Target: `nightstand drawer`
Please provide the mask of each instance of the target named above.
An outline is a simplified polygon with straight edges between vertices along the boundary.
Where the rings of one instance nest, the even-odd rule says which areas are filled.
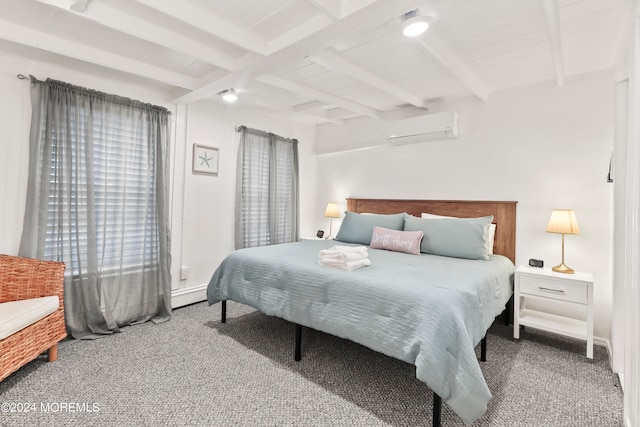
[[[531,295],[585,304],[588,302],[588,292],[587,287],[574,283],[535,277],[521,275],[519,289],[520,293],[525,293]]]

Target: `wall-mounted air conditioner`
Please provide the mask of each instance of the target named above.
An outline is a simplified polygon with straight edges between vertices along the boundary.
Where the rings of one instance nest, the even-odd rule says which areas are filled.
[[[391,145],[397,145],[442,140],[458,138],[458,115],[456,111],[450,112],[437,113],[386,122],[384,126],[385,138]]]

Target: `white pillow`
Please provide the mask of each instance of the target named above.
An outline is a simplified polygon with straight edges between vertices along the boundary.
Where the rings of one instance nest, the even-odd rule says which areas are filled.
[[[494,243],[496,224],[491,223],[485,228],[485,232],[484,239],[486,243],[488,252],[491,254],[493,254]],[[427,219],[450,218],[454,218],[456,217],[438,215],[426,213],[422,213],[420,218]]]

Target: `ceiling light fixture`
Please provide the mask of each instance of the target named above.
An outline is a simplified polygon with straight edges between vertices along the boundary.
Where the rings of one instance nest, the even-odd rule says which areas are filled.
[[[74,0],[76,1],[72,3],[69,8],[70,10],[79,13],[84,13],[87,9],[88,6],[91,1],[92,0]]]
[[[410,37],[414,37],[419,35],[425,32],[429,27],[428,17],[421,14],[419,9],[415,9],[406,13],[400,18],[402,23],[402,31],[405,36]]]
[[[238,98],[238,96],[233,88],[232,88],[224,90],[218,93],[218,95],[220,95],[224,101],[229,102],[235,102]]]

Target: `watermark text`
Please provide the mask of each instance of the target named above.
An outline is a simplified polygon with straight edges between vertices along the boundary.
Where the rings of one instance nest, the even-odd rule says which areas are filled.
[[[0,402],[0,413],[95,413],[100,412],[100,404],[96,402]]]

